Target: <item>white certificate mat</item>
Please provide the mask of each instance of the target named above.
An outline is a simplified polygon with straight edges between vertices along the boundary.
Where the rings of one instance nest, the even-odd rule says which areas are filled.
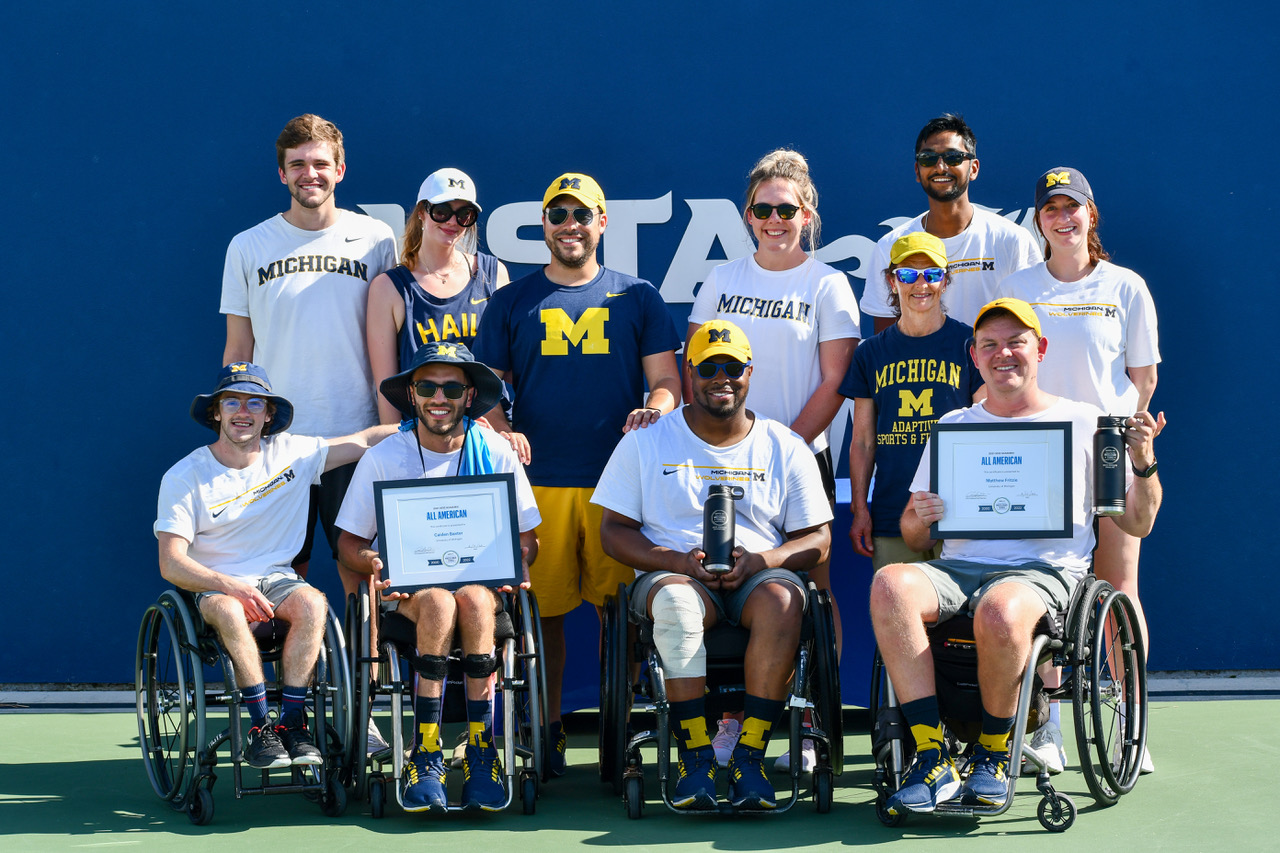
[[[1069,421],[992,426],[985,424],[936,424],[930,445],[931,490],[943,499],[944,517],[929,528],[932,538],[997,539],[1070,538],[1071,530],[1072,478],[1070,468],[1072,425]]]
[[[471,583],[494,587],[519,584],[523,578],[515,500],[515,474],[506,473],[474,476],[374,482],[380,555],[393,589],[406,592],[425,587],[455,589]]]

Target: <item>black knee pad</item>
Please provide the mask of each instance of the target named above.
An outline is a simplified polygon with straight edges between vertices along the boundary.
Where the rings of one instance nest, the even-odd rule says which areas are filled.
[[[424,678],[434,681],[442,681],[446,678],[448,666],[446,656],[428,655],[419,656],[415,655],[409,657],[410,664],[414,671]]]
[[[486,678],[498,669],[498,660],[495,654],[479,655],[469,654],[464,657],[463,666],[464,674],[468,677],[478,679]]]

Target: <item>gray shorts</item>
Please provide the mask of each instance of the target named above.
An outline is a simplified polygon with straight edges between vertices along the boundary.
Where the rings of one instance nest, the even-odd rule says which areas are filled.
[[[277,608],[297,589],[308,586],[307,582],[295,575],[275,572],[257,581],[256,585],[258,589],[268,600],[271,604],[273,609]],[[219,591],[208,591],[194,594],[194,598],[198,607],[206,597],[226,594]]]
[[[789,570],[778,568],[770,568],[753,575],[735,590],[726,593],[719,590],[712,590],[697,580],[690,578],[691,582],[706,592],[716,607],[718,622],[726,621],[734,625],[739,624],[742,611],[752,591],[764,583],[774,581],[790,583],[804,596],[805,585],[797,574]],[[650,572],[639,577],[631,585],[629,592],[631,613],[641,619],[648,619],[647,604],[649,595],[657,581],[675,574],[670,572]]]
[[[910,564],[922,571],[934,587],[939,601],[939,624],[960,613],[971,615],[986,592],[997,585],[1008,582],[1019,583],[1032,589],[1040,598],[1050,613],[1065,611],[1069,606],[1074,583],[1062,570],[1044,561],[1032,561],[1013,566],[1002,566],[955,559],[940,559],[927,562],[919,562]]]

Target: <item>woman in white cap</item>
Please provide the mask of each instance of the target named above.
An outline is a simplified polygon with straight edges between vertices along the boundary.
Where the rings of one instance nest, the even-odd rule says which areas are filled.
[[[472,179],[459,169],[444,168],[430,174],[420,188],[417,202],[406,222],[400,265],[375,278],[370,286],[366,326],[367,344],[375,385],[409,365],[417,349],[426,343],[457,341],[471,345],[489,296],[510,280],[505,266],[493,256],[478,251],[477,222],[481,211]],[[398,424],[401,414],[383,398],[378,399],[381,422]]]
[[[1050,346],[1038,370],[1039,387],[1065,398],[1093,403],[1110,415],[1125,416],[1148,411],[1156,387],[1159,356],[1156,313],[1146,282],[1134,271],[1112,264],[1097,235],[1100,217],[1090,185],[1083,174],[1074,168],[1060,166],[1043,173],[1035,183],[1035,223],[1045,242],[1045,262],[1009,275],[1001,284],[998,295],[1015,297],[1032,304]],[[1145,617],[1138,596],[1138,566],[1141,540],[1123,532],[1110,518],[1100,517],[1094,573],[1131,597],[1145,639],[1147,634]],[[1133,472],[1138,476],[1152,476],[1157,468],[1154,463],[1148,470]],[[1149,754],[1143,758],[1142,772],[1152,772]],[[1157,419],[1157,433],[1164,425],[1163,412]]]
[[[834,471],[827,436],[828,427],[844,402],[838,390],[860,336],[858,308],[847,275],[813,257],[819,241],[818,195],[804,157],[794,150],[778,149],[762,157],[750,172],[744,219],[757,245],[755,253],[712,269],[694,299],[686,339],[702,324],[716,318],[730,319],[746,332],[755,352],[749,406],[753,411],[787,425],[807,442],[817,457],[829,499],[834,500]],[[737,737],[731,721],[724,721],[716,742],[718,758],[727,758]],[[830,589],[828,563],[808,572],[819,588]],[[804,770],[809,770],[814,762],[810,741],[805,742]],[[835,610],[837,638],[841,636],[839,616]],[[691,387],[685,385],[685,398],[690,399]],[[778,766],[788,766],[789,755]]]

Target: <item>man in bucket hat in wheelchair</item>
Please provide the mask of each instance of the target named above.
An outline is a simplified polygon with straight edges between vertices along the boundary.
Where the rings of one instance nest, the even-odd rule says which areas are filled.
[[[194,450],[166,472],[161,483],[154,531],[159,541],[159,565],[162,576],[177,587],[193,593],[202,618],[213,627],[232,660],[252,725],[244,755],[251,767],[272,768],[322,763],[323,759],[307,728],[303,706],[326,626],[325,596],[298,577],[290,565],[304,538],[311,487],[324,471],[358,460],[365,450],[392,432],[393,427],[372,427],[354,435],[327,439],[287,434],[294,410],[291,402],[273,392],[266,373],[256,364],[235,361],[220,370],[213,392],[196,396],[189,410],[193,420],[218,434],[214,443]],[[282,707],[277,725],[270,725],[262,662],[250,625],[276,618],[291,626],[284,642]]]

